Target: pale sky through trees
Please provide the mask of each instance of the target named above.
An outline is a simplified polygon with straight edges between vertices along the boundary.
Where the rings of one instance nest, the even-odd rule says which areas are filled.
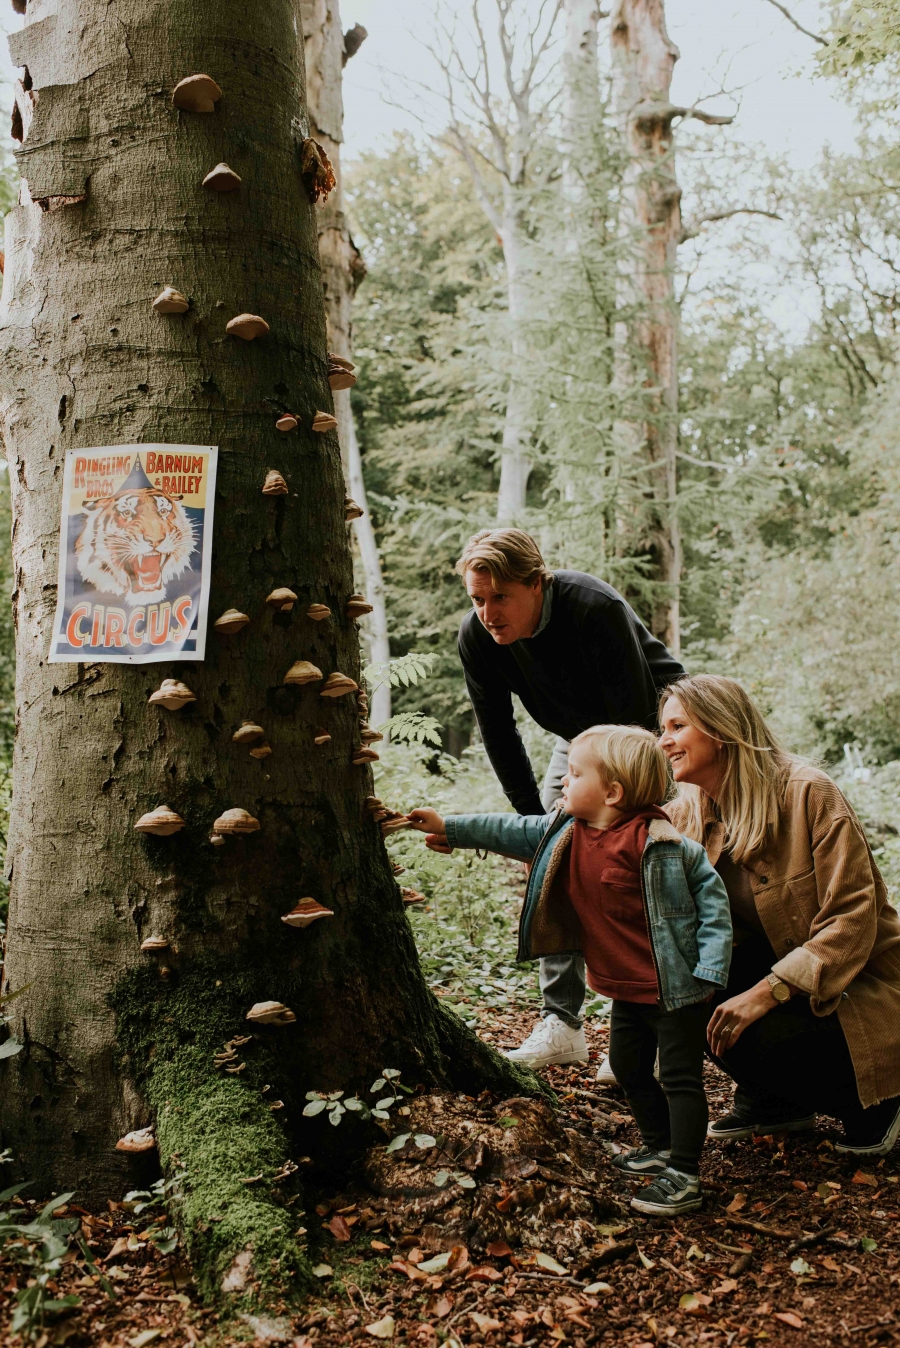
[[[853,147],[853,113],[834,95],[832,82],[813,78],[813,42],[795,30],[767,0],[667,0],[668,27],[682,54],[675,73],[673,95],[686,103],[714,94],[718,87],[743,88],[737,131],[742,142],[759,142],[771,153],[787,153],[798,167],[809,166],[827,141],[838,151]],[[402,102],[405,95],[390,81],[389,72],[402,71],[427,82],[428,58],[409,30],[425,33],[432,0],[341,0],[345,28],[358,21],[369,29],[369,39],[347,69],[345,81],[347,156],[374,147],[397,127],[415,125],[408,116],[382,99],[384,85]],[[793,0],[792,11],[803,25],[817,32],[823,12],[818,0]],[[462,10],[464,0],[453,0]],[[609,27],[603,24],[604,42]]]

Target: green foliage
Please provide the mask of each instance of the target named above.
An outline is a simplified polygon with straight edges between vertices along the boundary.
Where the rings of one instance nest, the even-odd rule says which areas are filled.
[[[28,1343],[43,1336],[47,1322],[81,1305],[79,1298],[73,1294],[60,1298],[54,1297],[49,1285],[60,1270],[80,1226],[79,1217],[54,1217],[55,1212],[66,1206],[74,1194],[66,1193],[53,1198],[35,1216],[23,1221],[21,1211],[10,1210],[0,1211],[0,1248],[5,1256],[20,1266],[25,1284],[16,1294],[16,1305],[10,1325],[12,1335],[20,1335]],[[19,1184],[0,1193],[0,1205],[6,1204],[29,1185]],[[93,1260],[83,1241],[79,1238],[78,1243],[92,1273],[97,1273]],[[109,1296],[115,1295],[108,1282],[100,1279]]]
[[[391,1107],[402,1103],[404,1097],[397,1092],[412,1092],[399,1081],[401,1074],[398,1069],[383,1068],[381,1075],[370,1088],[370,1093],[379,1097],[370,1103],[356,1095],[347,1098],[344,1091],[336,1091],[325,1094],[315,1091],[308,1092],[306,1096],[308,1103],[303,1110],[304,1117],[314,1117],[327,1110],[329,1122],[334,1126],[338,1126],[347,1111],[358,1114],[363,1123],[374,1119],[389,1121]],[[385,1089],[389,1089],[391,1094],[384,1096]]]
[[[819,50],[817,57],[825,74],[844,77],[852,88],[857,89],[876,72],[887,76],[887,103],[896,106],[896,93],[889,86],[896,81],[900,59],[900,5],[897,0],[832,0],[832,21],[828,45]]]

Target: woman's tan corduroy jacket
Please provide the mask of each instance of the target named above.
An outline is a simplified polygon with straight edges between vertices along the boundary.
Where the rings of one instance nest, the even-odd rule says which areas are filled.
[[[777,957],[773,971],[808,996],[816,1015],[838,1014],[854,1066],[861,1103],[866,1107],[900,1094],[900,916],[887,900],[886,888],[857,817],[833,781],[815,767],[800,764],[792,771],[786,787],[783,813],[771,845],[745,865],[750,877],[759,918]],[[710,800],[702,839],[714,866],[722,850],[724,829]],[[676,800],[665,807],[677,828],[684,826],[684,816]]]

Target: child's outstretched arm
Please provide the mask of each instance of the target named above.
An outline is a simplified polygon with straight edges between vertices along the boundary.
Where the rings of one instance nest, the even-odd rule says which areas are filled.
[[[408,816],[413,828],[426,834],[425,842],[428,849],[440,853],[451,854],[452,850],[447,840],[445,823],[443,818],[434,810],[427,807],[421,807],[409,812]]]

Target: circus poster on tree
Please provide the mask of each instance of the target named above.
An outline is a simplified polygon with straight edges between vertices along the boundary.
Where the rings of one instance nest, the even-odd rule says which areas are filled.
[[[140,664],[205,658],[217,453],[217,447],[161,444],[144,444],[67,451],[65,463],[60,540],[57,604],[49,660],[55,662],[125,663]]]

